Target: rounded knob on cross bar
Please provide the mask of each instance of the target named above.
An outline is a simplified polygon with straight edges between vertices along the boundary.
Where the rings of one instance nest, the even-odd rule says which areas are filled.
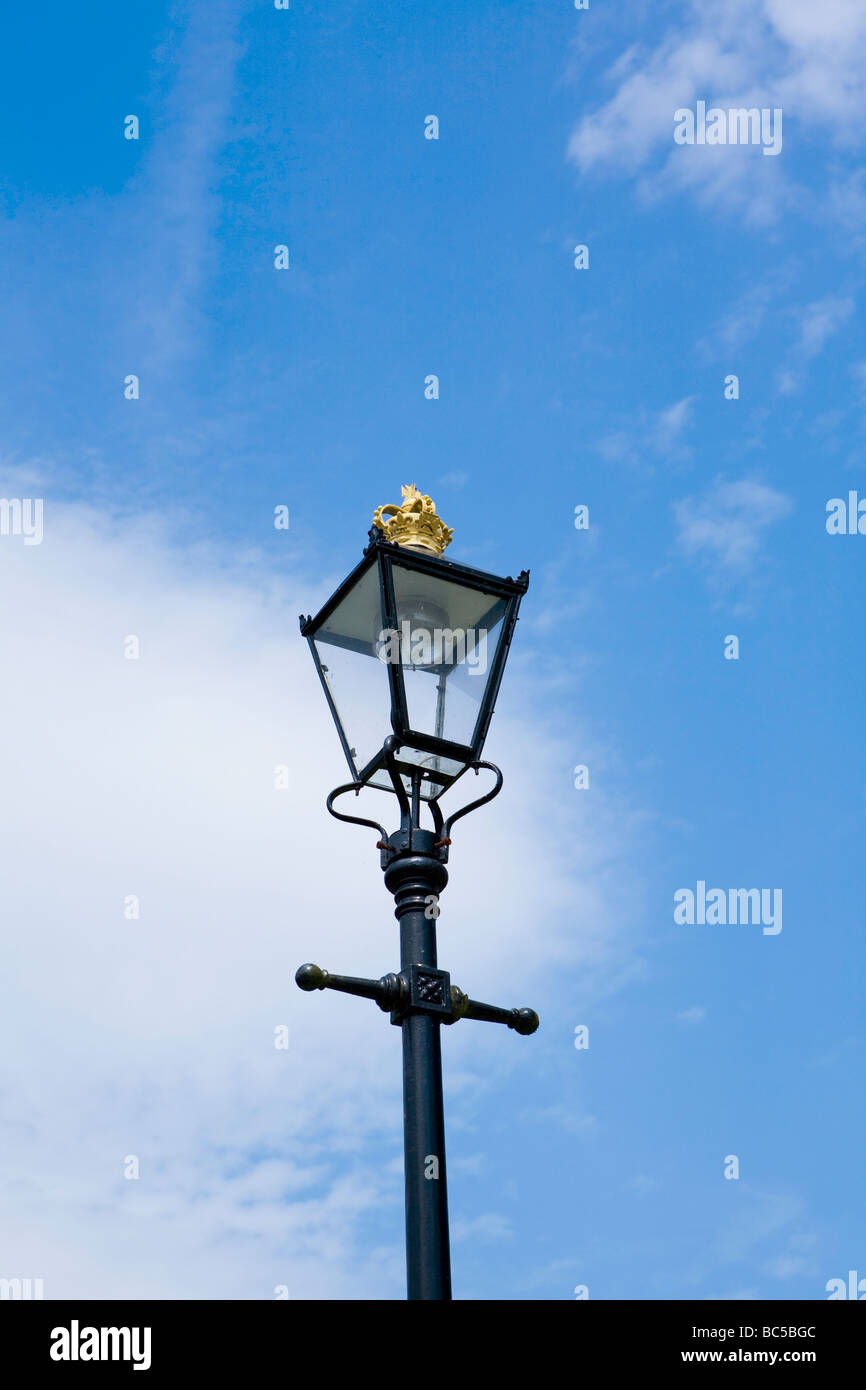
[[[306,992],[325,988],[328,976],[326,971],[311,963],[307,963],[300,966],[296,972],[295,979],[297,985]]]
[[[529,1008],[513,1009],[514,1020],[508,1025],[521,1035],[532,1035],[538,1028],[541,1022],[536,1012]]]

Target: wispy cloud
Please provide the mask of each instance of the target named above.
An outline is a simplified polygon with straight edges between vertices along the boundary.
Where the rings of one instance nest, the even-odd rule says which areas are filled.
[[[470,479],[469,473],[462,471],[454,471],[446,474],[438,479],[438,486],[462,490]]]
[[[677,528],[677,544],[688,558],[700,561],[717,574],[739,577],[750,571],[759,555],[769,528],[790,514],[794,505],[787,496],[762,483],[749,479],[732,482],[717,479],[704,494],[685,498],[673,504]]]
[[[142,138],[149,143],[140,174],[128,190],[128,199],[119,210],[124,220],[147,230],[141,254],[125,267],[135,289],[133,329],[145,344],[140,359],[147,370],[165,372],[179,356],[189,351],[196,337],[206,330],[207,316],[201,295],[216,269],[213,237],[223,207],[219,192],[219,155],[229,140],[236,67],[242,51],[235,34],[239,19],[237,8],[221,0],[205,9],[190,7],[186,29],[168,39],[160,55],[163,70],[174,75],[166,100],[161,106],[157,128],[144,130]]]
[[[655,461],[678,463],[690,459],[692,451],[684,438],[692,422],[692,408],[695,396],[687,396],[658,412],[643,411],[635,424],[602,437],[596,445],[597,451],[607,462],[635,466],[652,466]]]
[[[703,1022],[707,1015],[707,1011],[705,1007],[701,1006],[692,1006],[677,1014],[678,1021],[693,1024],[697,1024]]]
[[[651,440],[651,445],[658,455],[664,456],[681,447],[682,436],[690,421],[692,403],[695,397],[686,397],[675,403],[660,413],[656,420]]]
[[[469,1241],[485,1243],[490,1243],[513,1238],[512,1224],[508,1217],[499,1213],[488,1212],[469,1219],[455,1219],[452,1225],[452,1237],[455,1242]]]
[[[745,1183],[732,1183],[731,1187],[738,1187],[739,1200],[736,1212],[729,1215],[717,1234],[716,1245],[721,1262],[739,1263],[753,1258],[765,1242],[785,1237],[786,1245],[799,1233],[794,1223],[799,1222],[805,1214],[805,1204],[802,1198],[792,1193],[759,1190]]]
[[[733,300],[729,309],[699,342],[699,347],[705,359],[715,361],[723,357],[730,361],[730,354],[738,352],[756,339],[766,324],[769,311],[782,292],[790,287],[794,275],[793,266],[786,264],[757,284],[751,284]]]
[[[776,376],[777,388],[781,394],[792,394],[801,387],[805,366],[813,359],[820,355],[829,339],[837,334],[854,312],[855,300],[848,296],[829,296],[806,306],[799,314],[799,330],[797,339]]]

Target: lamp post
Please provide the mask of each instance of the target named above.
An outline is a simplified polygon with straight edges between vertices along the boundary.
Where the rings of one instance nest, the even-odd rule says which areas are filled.
[[[465,1018],[502,1023],[524,1036],[536,1031],[539,1020],[531,1009],[505,1009],[468,998],[438,966],[436,932],[440,894],[449,880],[446,867],[454,822],[496,797],[503,783],[500,769],[480,759],[529,573],[504,579],[441,558],[454,533],[439,519],[433,502],[412,486],[402,488],[403,504],[378,508],[362,560],[315,617],[300,619],[353,778],[327,797],[327,810],[338,819],[375,829],[386,888],[393,894],[400,928],[401,969],[375,980],[333,975],[311,963],[299,967],[295,982],[306,991],[329,989],[373,999],[402,1031],[408,1299],[451,1299],[451,1288],[440,1037],[441,1027]],[[397,796],[401,827],[390,834],[376,821],[334,810],[336,798],[372,786]],[[438,799],[469,769],[494,773],[493,789],[445,818]],[[434,828],[421,827],[421,808],[426,802]]]

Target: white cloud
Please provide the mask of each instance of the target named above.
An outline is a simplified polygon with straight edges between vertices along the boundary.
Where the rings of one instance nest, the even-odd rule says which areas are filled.
[[[618,170],[634,177],[653,163],[653,174],[639,183],[641,195],[649,199],[687,191],[705,206],[742,213],[753,223],[771,223],[785,207],[799,203],[800,195],[783,168],[784,155],[768,160],[756,150],[726,146],[678,147],[673,146],[674,112],[701,99],[718,106],[783,109],[783,141],[814,142],[848,150],[864,147],[863,120],[866,115],[866,10],[858,0],[834,0],[817,6],[812,0],[728,0],[723,8],[692,0],[675,11],[670,27],[646,45],[631,44],[606,75],[614,94],[598,108],[582,116],[572,133],[567,154],[581,172]]]
[[[571,137],[567,153],[583,174],[600,165],[619,167],[632,174],[644,165],[662,143],[672,144],[675,110],[687,103],[710,82],[739,83],[745,76],[746,66],[741,55],[725,55],[716,41],[702,35],[684,40],[671,34],[637,66],[635,49],[625,76],[620,65],[614,65],[607,76],[622,82],[616,93],[600,111],[582,118]]]
[[[396,966],[397,930],[371,832],[336,824],[325,814],[324,797],[347,773],[295,616],[324,598],[326,586],[269,578],[265,559],[230,567],[221,555],[151,516],[133,520],[47,498],[42,546],[0,538],[4,612],[4,718],[0,734],[5,922],[2,1019],[3,1276],[44,1278],[46,1297],[272,1297],[275,1284],[287,1284],[295,1298],[402,1297],[399,1035],[367,1001],[298,991],[293,970],[306,959],[345,973],[378,974]],[[555,966],[581,965],[590,978],[617,962],[613,839],[571,798],[558,830],[551,830],[550,795],[572,755],[523,722],[518,680],[509,697],[513,718],[497,715],[488,751],[506,767],[501,800],[457,825],[440,931],[441,956],[458,984],[477,997],[544,1008]],[[445,1035],[449,1078],[465,1072],[478,1094],[527,1073],[537,1042],[482,1025],[459,1024]],[[274,790],[273,767],[284,762],[290,769],[290,791]],[[139,661],[123,660],[123,640],[132,633],[142,642]],[[131,1153],[140,1159],[140,1180],[124,1180],[123,1163]],[[140,920],[124,919],[124,898],[140,897]],[[289,1051],[274,1049],[274,1028],[289,1027]],[[388,820],[388,798],[369,793],[370,801]],[[373,1220],[380,1234],[371,1251],[364,1233]]]
[[[842,50],[866,36],[866,19],[860,0],[822,0],[822,5],[816,5],[813,0],[766,0],[766,9],[775,28],[794,46],[807,53],[816,45]]]

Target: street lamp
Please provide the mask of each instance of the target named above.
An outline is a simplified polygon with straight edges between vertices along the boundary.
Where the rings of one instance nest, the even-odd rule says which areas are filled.
[[[332,989],[373,999],[402,1030],[408,1298],[451,1299],[440,1041],[440,1026],[466,1018],[503,1023],[523,1035],[536,1031],[539,1017],[530,1009],[504,1009],[469,999],[437,964],[436,926],[454,822],[496,796],[503,785],[500,769],[480,759],[529,573],[504,579],[441,558],[454,533],[438,517],[433,501],[412,486],[402,488],[403,503],[378,508],[362,560],[315,617],[300,619],[353,779],[330,792],[326,808],[338,819],[376,829],[385,885],[394,896],[401,941],[401,970],[374,980],[332,975],[311,963],[300,967],[295,978],[302,990]],[[339,795],[375,787],[396,795],[401,815],[400,829],[390,834],[377,822],[333,809]],[[438,800],[469,768],[476,774],[484,767],[496,776],[493,789],[444,819]],[[421,828],[421,804],[428,805],[434,829]]]

